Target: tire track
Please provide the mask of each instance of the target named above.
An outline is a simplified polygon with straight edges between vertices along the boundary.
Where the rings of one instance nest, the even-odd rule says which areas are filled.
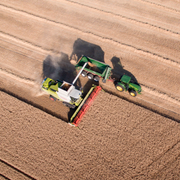
[[[2,166],[6,167],[6,172],[8,168],[8,171],[11,171],[11,176],[12,174],[16,176],[16,178],[25,179],[36,180],[35,178],[19,169],[11,164],[10,164],[7,162],[1,159],[0,160],[0,164],[2,168]],[[0,176],[4,177],[6,179],[10,179],[6,176],[8,175],[0,174]],[[21,177],[18,177],[19,176]]]
[[[162,168],[156,173],[152,176],[152,179],[158,179],[158,176],[163,174],[164,170],[165,170],[169,167],[167,166],[170,166],[174,164],[178,161],[178,158],[180,158],[180,154],[172,160],[170,161]],[[179,175],[178,176],[179,178]]]
[[[163,56],[140,48],[138,48],[129,44],[123,43],[119,41],[112,38],[102,36],[89,31],[86,31],[79,28],[73,27],[73,26],[62,23],[52,20],[39,16],[26,12],[21,10],[19,11],[15,9],[10,8],[3,5],[3,8],[10,11],[24,15],[29,16],[36,19],[47,22],[54,24],[52,25],[57,25],[64,28],[75,31],[77,34],[77,32],[81,33],[86,36],[89,35],[90,35],[94,38],[104,42],[113,44],[119,47],[138,54],[152,58],[167,64],[172,66],[176,69],[179,70],[180,66],[180,62],[178,62],[174,60]],[[9,34],[5,32],[0,31],[1,34],[7,35],[22,41],[26,43],[30,44],[36,47],[40,48],[49,52],[52,52],[58,54],[61,52],[57,51],[56,51],[52,49],[46,49],[42,47],[32,43],[25,40]],[[2,7],[1,3],[0,6]]]
[[[136,0],[134,1],[139,1],[145,3],[149,5],[155,6],[159,8],[159,7],[166,10],[167,12],[167,10],[172,12],[179,13],[180,13],[180,10],[174,9],[160,4],[156,3],[146,0]]]
[[[4,178],[6,180],[11,180],[5,176],[1,174],[0,175],[0,179],[1,177]]]
[[[143,84],[141,84],[141,86],[143,90],[143,92],[148,93],[159,98],[163,99],[172,103],[180,106],[180,98],[178,97],[173,97],[173,96],[161,91],[158,91],[158,90],[147,86]]]
[[[9,51],[20,55],[28,58],[31,59],[41,62],[43,61],[41,60],[36,58],[36,59],[21,52],[18,52],[8,48],[6,48],[0,45],[1,50],[2,49],[5,49]]]
[[[178,140],[177,142],[170,147],[164,152],[154,159],[152,163],[151,163],[147,166],[146,170],[152,169],[156,169],[159,164],[164,164],[162,168],[161,166],[158,171],[157,169],[158,172],[154,173],[153,172],[149,174],[152,174],[152,179],[157,179],[155,178],[158,173],[162,171],[163,171],[163,170],[167,165],[172,163],[174,161],[180,156],[179,151],[180,145],[180,141]],[[168,161],[169,160],[171,161]]]
[[[153,24],[151,24],[147,22],[142,21],[135,19],[131,18],[115,13],[108,11],[107,11],[93,7],[77,2],[70,0],[64,0],[75,4],[76,4],[92,9],[108,14],[113,15],[113,16],[123,18],[121,19],[126,20],[130,22],[130,23],[134,23],[138,25],[145,26],[143,27],[150,28],[156,30],[160,31],[159,32],[171,34],[171,35],[176,37],[179,38],[180,38],[180,33],[178,32],[173,31],[169,29],[164,28]]]
[[[152,88],[144,84],[140,84],[143,90],[143,92],[150,94],[155,97],[157,97],[166,101],[168,101],[179,106],[180,106],[180,98],[176,97],[174,97],[171,95],[164,92],[159,91],[159,90]],[[25,84],[28,84],[34,86],[36,85],[36,83],[34,79],[26,78],[13,73],[13,72],[10,71],[6,69],[0,68],[0,74],[4,75],[12,79],[16,79],[15,80]],[[24,56],[26,56],[25,54]]]
[[[20,96],[14,93],[13,92],[1,87],[0,86],[0,91],[5,93],[13,97],[18,99],[19,100],[32,106],[42,111],[43,111],[48,114],[57,118],[58,119],[59,119],[67,123],[70,121],[59,114],[57,114],[57,113],[50,110],[46,108],[39,104],[27,99]]]
[[[151,88],[145,85],[142,85],[144,90],[149,93],[157,97],[162,98],[176,104],[179,104],[179,99],[175,97],[170,96],[172,95],[167,95],[167,94]],[[125,45],[122,43],[117,42],[119,41],[114,41],[113,39],[109,39],[105,37],[96,35],[92,33],[90,34],[94,35],[97,39],[97,37],[101,39],[102,40],[106,41],[110,41],[114,43],[117,43],[117,45],[121,46],[126,49],[137,51],[138,51],[140,55],[140,53],[144,53],[142,51],[134,48],[129,45]],[[28,79],[23,79],[23,77],[18,77],[17,78],[19,78],[19,81],[25,83],[34,84],[33,80],[26,78]],[[1,69],[1,73],[5,73],[7,75],[12,78],[16,78],[16,77],[16,75],[6,70]],[[3,35],[9,38],[10,39],[12,39],[11,35],[7,34],[4,34],[1,32],[2,37]],[[29,45],[33,47],[35,46],[29,42],[25,41],[25,44]],[[44,49],[43,47],[36,46],[34,47],[44,51]],[[22,43],[22,40],[24,43],[24,40],[20,39],[18,39],[18,41]],[[14,35],[13,39],[16,40],[17,40],[17,36],[16,38]],[[45,50],[47,52],[52,52],[50,51],[49,51]],[[152,56],[153,57],[155,56],[150,53]],[[85,32],[83,33],[88,33],[86,32]],[[176,63],[175,65],[177,65]],[[157,59],[157,56],[156,57]],[[178,69],[179,71],[179,68]]]
[[[18,75],[13,73],[14,72],[11,72],[6,69],[0,68],[0,74],[4,76],[8,77],[22,83],[31,85],[35,85],[35,80],[28,78],[22,77]]]
[[[141,84],[141,86],[143,90],[143,92],[144,92],[148,93],[152,95],[160,98],[175,104],[180,105],[180,98],[171,96],[164,92],[159,91],[144,84]],[[19,76],[11,72],[6,69],[4,69],[0,68],[0,73],[5,75],[11,78],[13,78],[22,83],[28,84],[35,85],[35,80],[32,79]],[[29,57],[30,56],[24,55],[25,57]],[[13,52],[15,52],[14,50]],[[34,59],[33,57],[32,59]]]
[[[5,89],[0,88],[0,90],[17,98],[24,102],[29,104],[35,107],[36,107],[41,110],[45,111],[45,112],[63,120],[63,121],[68,122],[68,121],[69,120],[65,119],[58,114],[55,113],[47,109],[46,109],[42,106],[33,102],[27,100],[21,97],[20,97],[13,93]],[[144,92],[144,88],[146,88],[145,90],[146,92],[151,94],[156,97],[164,99],[174,103],[180,105],[180,100],[174,97],[168,96],[168,95],[164,93],[153,89],[147,86],[143,85],[141,85]],[[12,73],[5,69],[0,68],[0,74],[2,75],[10,78],[25,84],[27,84],[35,86],[36,84],[35,80],[27,78],[22,77]],[[128,99],[118,95],[117,93],[113,93],[114,94],[114,95],[124,99],[129,102],[133,103],[137,105],[145,108],[146,109],[150,110],[163,116],[171,119],[177,122],[180,122],[180,121],[175,118],[166,115],[158,112],[154,110],[147,107],[148,106],[143,106],[138,103],[132,101]],[[105,88],[105,91],[111,94],[112,92]],[[172,112],[176,114],[178,113],[174,112]],[[148,101],[148,103],[152,103],[150,102]],[[161,108],[164,108],[162,107],[158,106]],[[157,106],[159,105],[154,105]],[[108,87],[109,89],[109,86]],[[147,89],[149,90],[146,90]]]
[[[157,176],[161,173],[163,173],[163,170],[167,168],[168,166],[169,165],[177,161],[177,160],[180,156],[179,151],[179,141],[180,143],[179,139],[177,142],[167,149],[162,153],[161,153],[153,159],[152,158],[152,162],[148,164],[148,165],[143,168],[138,169],[139,173],[140,172],[142,173],[131,177],[133,178],[131,179],[141,179],[141,175],[146,174],[146,176],[142,179],[158,179]]]
[[[48,54],[46,53],[53,53],[58,54],[61,52],[57,51],[56,51],[52,49],[48,49],[33,43],[26,40],[22,39],[18,37],[2,31],[0,29],[0,36],[2,37],[9,38],[7,39],[12,40],[22,44],[22,43],[29,46],[34,47],[38,50],[44,54],[44,53]]]
[[[134,104],[148,110],[160,115],[164,117],[172,120],[178,123],[180,123],[180,119],[173,116],[174,115],[169,115],[169,113],[164,113],[160,111],[156,108],[153,108],[147,105],[145,105],[144,101],[145,102],[149,104],[164,110],[167,112],[171,112],[175,115],[180,115],[174,111],[170,110],[158,105],[153,103],[149,101],[143,100],[145,99],[140,99],[143,103],[135,101],[123,96],[123,95],[118,94],[118,93],[113,91],[115,90],[111,87],[108,86],[104,87],[103,85],[103,90],[108,93],[120,98],[124,99],[124,100]]]
[[[29,43],[26,43],[22,40],[20,40],[16,38],[9,34],[10,35],[6,34],[8,33],[4,34],[5,33],[0,31],[0,41],[2,41],[13,45],[24,49],[30,51],[32,51],[38,54],[40,54],[44,56],[48,54],[49,53],[51,52],[45,50],[41,48],[35,47],[36,46]],[[3,46],[0,47],[4,48]]]

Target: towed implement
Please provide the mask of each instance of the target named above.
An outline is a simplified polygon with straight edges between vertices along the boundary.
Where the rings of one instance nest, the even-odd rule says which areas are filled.
[[[94,59],[84,56],[82,56],[79,60],[75,66],[75,67],[79,72],[77,76],[75,78],[72,83],[71,83],[64,81],[60,81],[58,80],[56,81],[50,78],[45,78],[42,83],[42,89],[47,92],[50,96],[50,99],[54,100],[58,100],[63,102],[63,104],[72,109],[74,109],[74,112],[69,121],[69,124],[73,126],[78,126],[82,118],[92,103],[95,98],[101,90],[101,87],[97,85],[92,85],[88,92],[84,95],[82,90],[76,89],[75,84],[75,83],[81,74],[84,77],[88,76],[88,79],[91,79],[98,83],[101,78],[103,83],[106,83],[106,80],[109,80],[113,82],[117,90],[121,92],[125,90],[126,91],[128,91],[131,96],[135,97],[136,95],[141,93],[141,88],[137,83],[133,83],[130,76],[124,75],[119,79],[115,80],[111,78],[112,73],[112,69],[109,65]]]
[[[127,76],[128,75],[123,75],[120,80],[115,82],[116,89],[121,92],[125,91],[124,90],[129,92],[130,95],[134,97],[137,95],[138,92],[140,95],[141,91],[141,87],[138,85],[132,82],[131,81],[131,77]]]
[[[86,76],[90,79],[94,79],[94,81],[99,81],[101,78],[103,83],[106,83],[106,80],[109,80],[113,81],[115,86],[117,90],[121,92],[125,90],[126,91],[128,91],[131,96],[135,97],[136,95],[141,93],[141,88],[139,84],[132,82],[131,77],[127,75],[124,75],[117,81],[111,78],[111,72],[112,68],[109,65],[94,59],[84,56],[82,56],[79,60],[75,66],[77,70],[82,70],[81,74],[83,77],[87,77]],[[84,64],[88,64],[87,65],[84,69],[83,66]]]
[[[107,79],[109,79],[111,75],[111,72],[112,68],[108,65],[104,63],[94,59],[84,56],[82,56],[79,60],[75,66],[77,70],[81,70],[83,67],[83,65],[87,63],[87,65],[83,70],[81,74],[83,77],[87,77],[86,76],[90,79],[94,79],[94,81],[98,82],[100,79],[101,78],[103,83],[105,83]]]

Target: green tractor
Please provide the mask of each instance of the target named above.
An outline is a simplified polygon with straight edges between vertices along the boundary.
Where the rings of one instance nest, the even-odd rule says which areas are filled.
[[[116,82],[118,81],[115,82],[116,89],[121,92],[125,91],[124,90],[129,92],[130,95],[134,97],[138,94],[136,93],[140,94],[141,92],[141,87],[139,85],[132,82],[131,81],[131,77],[126,75],[123,75],[120,80],[121,81]]]

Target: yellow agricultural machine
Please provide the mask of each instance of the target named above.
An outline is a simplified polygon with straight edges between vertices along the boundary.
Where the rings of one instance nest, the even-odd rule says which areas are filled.
[[[84,78],[86,75],[89,79],[93,79],[97,83],[101,78],[103,83],[107,82],[106,81],[106,80],[110,80],[114,82],[115,86],[118,91],[125,91],[123,90],[129,91],[129,92],[131,96],[136,96],[138,92],[140,95],[141,91],[141,87],[138,85],[131,82],[131,77],[127,76],[128,75],[123,75],[119,81],[114,81],[111,77],[111,72],[112,68],[108,65],[104,63],[88,57],[84,56],[82,56],[79,60],[75,66],[75,67],[79,72],[78,74],[75,78],[72,83],[70,83],[63,81],[56,81],[52,79],[48,78],[45,78],[42,83],[42,89],[47,92],[52,100],[56,100],[57,99],[63,102],[63,104],[64,104],[70,108],[75,109],[75,111],[71,118],[70,118],[69,122],[71,125],[78,126],[78,125],[82,118],[85,113],[95,98],[101,90],[101,87],[96,85],[92,85],[87,94],[84,96],[81,90],[76,89],[74,85],[81,74]]]
[[[53,100],[58,100],[63,102],[63,104],[70,108],[75,109],[75,111],[71,118],[69,123],[72,125],[77,126],[81,120],[83,115],[84,115],[88,108],[91,104],[93,100],[97,95],[101,89],[101,87],[99,86],[93,85],[85,96],[84,98],[83,95],[83,91],[81,90],[76,89],[74,85],[77,80],[84,69],[87,65],[89,63],[85,63],[82,68],[77,75],[72,83],[70,83],[63,81],[63,82],[58,80],[56,81],[50,78],[45,78],[42,83],[42,89],[47,92],[50,96],[50,99]]]

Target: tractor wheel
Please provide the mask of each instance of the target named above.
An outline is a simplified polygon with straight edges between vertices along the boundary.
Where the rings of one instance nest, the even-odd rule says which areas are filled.
[[[106,79],[103,78],[102,81],[104,83],[106,83]]]
[[[87,75],[88,79],[93,79],[93,74],[89,73]]]
[[[125,91],[124,90],[124,89],[123,85],[117,84],[116,87],[117,90],[121,92]]]
[[[86,71],[82,71],[81,75],[84,77],[86,77],[87,76],[87,72]]]
[[[51,95],[49,97],[52,101],[56,101],[56,98]]]
[[[94,81],[99,82],[100,79],[99,76],[95,75],[94,77]]]
[[[134,97],[137,95],[136,91],[132,90],[131,91],[130,89],[129,94]]]

